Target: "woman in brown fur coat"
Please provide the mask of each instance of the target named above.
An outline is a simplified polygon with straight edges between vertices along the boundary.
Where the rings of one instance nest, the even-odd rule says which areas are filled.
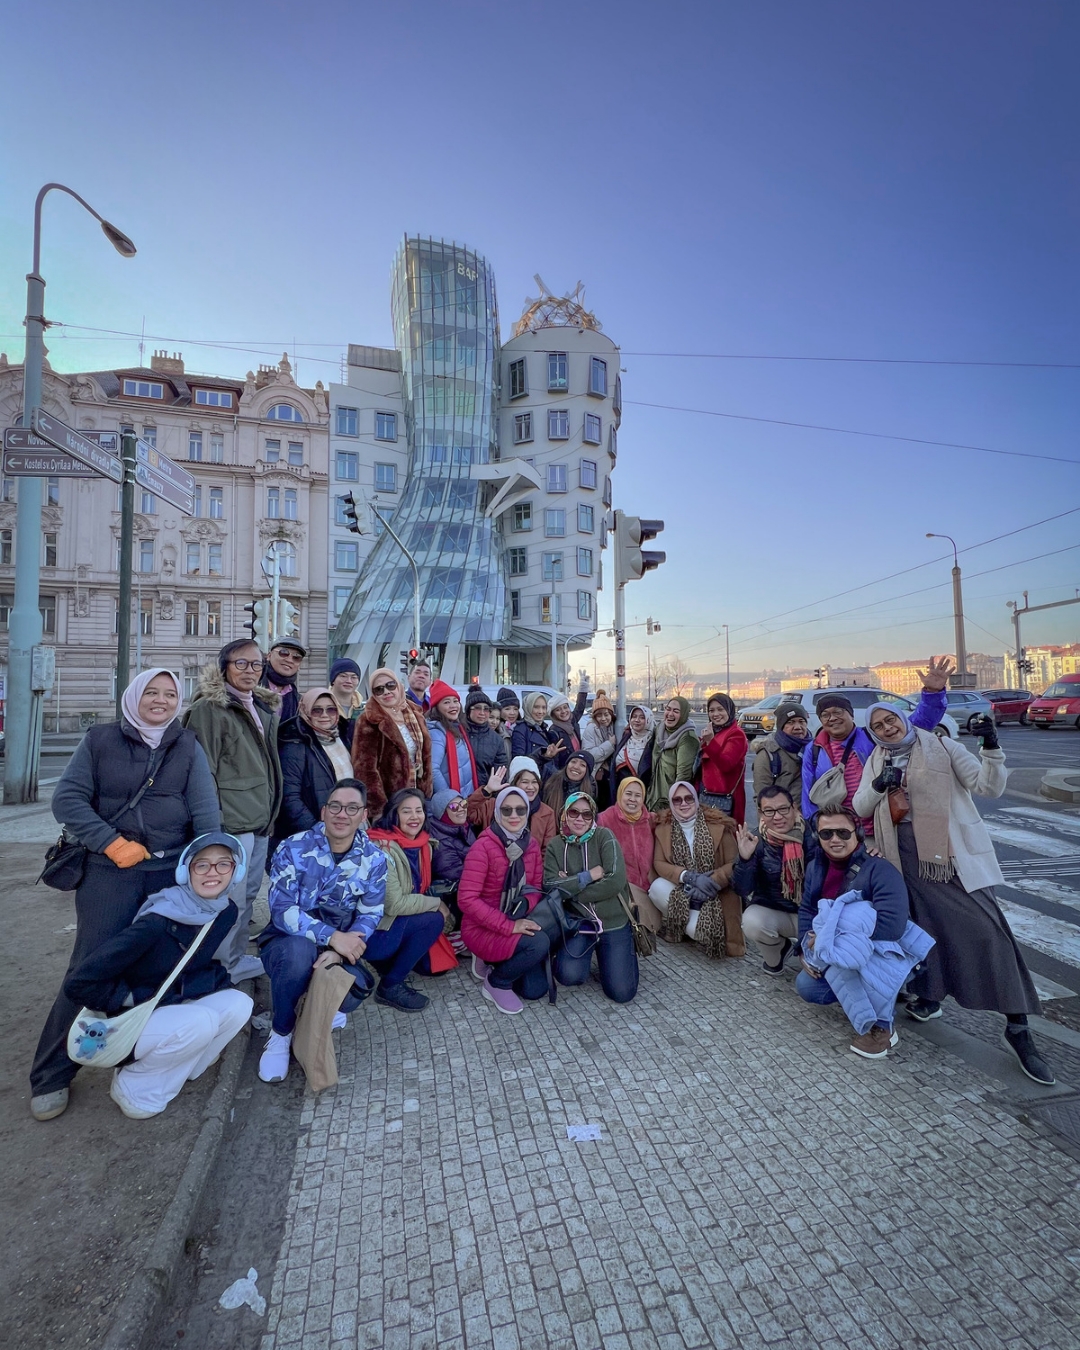
[[[351,750],[352,763],[357,778],[366,785],[368,817],[377,818],[392,795],[403,788],[417,788],[428,798],[432,791],[431,745],[421,711],[407,700],[401,680],[389,669],[379,668],[371,676],[371,696],[363,712],[355,722]]]

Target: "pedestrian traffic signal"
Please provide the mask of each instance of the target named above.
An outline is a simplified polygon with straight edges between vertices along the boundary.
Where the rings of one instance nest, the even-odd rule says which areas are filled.
[[[250,615],[242,627],[250,634],[252,639],[265,649],[267,640],[271,635],[271,616],[272,600],[268,597],[248,604],[243,607],[245,613]]]
[[[299,623],[300,608],[286,599],[280,598],[279,603],[278,621],[274,637],[275,641],[290,637],[298,637],[300,632]]]
[[[358,517],[356,502],[353,494],[349,491],[342,499],[346,526],[350,531],[358,534],[362,533]]]
[[[400,671],[403,676],[408,676],[410,660],[413,654],[411,650],[403,649],[399,652],[400,658]]]
[[[631,580],[641,578],[647,571],[656,569],[666,561],[666,552],[642,550],[640,545],[653,539],[664,529],[664,522],[660,520],[649,520],[625,515],[622,511],[615,510],[615,526],[616,540],[615,561],[616,585],[622,585]]]

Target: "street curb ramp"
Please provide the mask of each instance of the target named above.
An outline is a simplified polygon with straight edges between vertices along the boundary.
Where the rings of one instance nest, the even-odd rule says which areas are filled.
[[[199,1132],[173,1198],[165,1212],[142,1265],[137,1270],[120,1301],[117,1316],[100,1350],[144,1350],[157,1328],[158,1321],[170,1295],[190,1231],[219,1152],[250,1038],[250,1024],[226,1046],[217,1082],[207,1102]]]

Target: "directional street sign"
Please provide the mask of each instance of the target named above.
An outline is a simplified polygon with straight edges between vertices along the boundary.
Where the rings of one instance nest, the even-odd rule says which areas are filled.
[[[51,444],[23,428],[15,427],[4,429],[3,472],[5,476],[94,478],[98,476],[98,471],[71,457],[56,451]],[[106,451],[113,451],[119,445],[119,433],[114,431],[95,431],[83,433]]]
[[[123,481],[123,471],[120,459],[104,450],[98,443],[71,428],[39,407],[31,410],[31,430],[48,443],[103,475],[119,483]]]
[[[144,441],[138,440],[136,447],[136,481],[148,490],[167,501],[186,514],[194,516],[195,479],[188,471]]]

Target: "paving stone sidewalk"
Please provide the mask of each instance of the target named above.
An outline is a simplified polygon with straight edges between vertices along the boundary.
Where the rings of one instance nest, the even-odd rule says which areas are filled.
[[[342,1034],[340,1086],[306,1103],[263,1350],[475,1350],[632,1350],[785,1345],[793,1350],[1062,1350],[1080,1343],[1080,1165],[1008,1111],[1002,1087],[900,1027],[902,1044],[885,1063],[859,1061],[846,1050],[851,1033],[839,1011],[801,1005],[789,980],[773,983],[752,960],[712,963],[685,943],[644,961],[640,996],[628,1007],[609,1004],[595,983],[507,1018],[484,1001],[465,969],[423,984],[433,1003],[421,1016],[365,1005]],[[569,1143],[567,1124],[599,1123],[600,1142]]]

